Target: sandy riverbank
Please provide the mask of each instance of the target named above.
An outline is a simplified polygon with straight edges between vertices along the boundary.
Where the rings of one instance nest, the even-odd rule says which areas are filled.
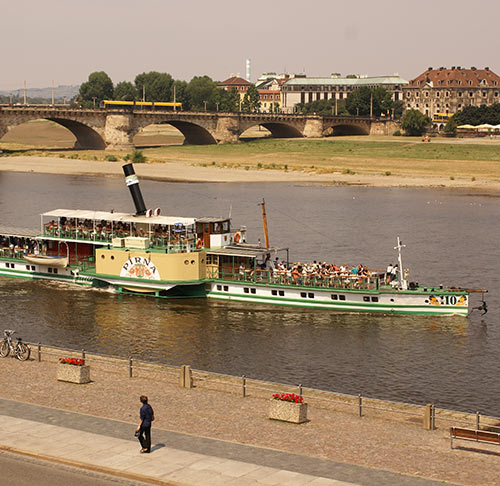
[[[409,172],[403,175],[392,175],[368,174],[318,173],[310,171],[291,171],[260,169],[243,169],[202,166],[183,161],[170,161],[159,163],[135,164],[136,173],[143,179],[160,180],[179,182],[215,182],[220,183],[261,182],[306,183],[334,185],[353,185],[371,187],[417,187],[462,189],[495,193],[500,191],[500,179],[479,177],[476,179],[456,177],[452,180],[448,177],[436,175],[423,175]],[[123,162],[108,162],[34,156],[0,157],[0,171],[11,172],[116,177],[123,177],[122,167]]]

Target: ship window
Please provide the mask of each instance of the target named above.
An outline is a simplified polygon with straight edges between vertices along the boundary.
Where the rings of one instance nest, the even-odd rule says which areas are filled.
[[[338,300],[338,295],[334,294],[332,294],[331,297],[332,300]]]
[[[254,288],[252,288],[250,289],[252,294],[256,294],[256,289]]]
[[[105,259],[105,255],[103,253],[101,256],[102,259]]]
[[[278,295],[278,291],[276,290],[272,290],[272,294],[273,296],[277,296]]]
[[[36,268],[33,264],[33,266],[31,266],[31,270],[34,271],[36,270]]]
[[[220,291],[222,290],[222,286],[221,285],[217,285],[217,290]]]
[[[370,297],[368,296],[363,296],[363,300],[364,302],[368,302],[370,301]]]
[[[6,268],[9,268],[11,266],[9,265],[11,264],[7,263],[5,264]]]
[[[392,298],[389,300],[392,302],[394,302],[394,299]]]
[[[229,290],[228,286],[225,285],[223,289],[225,289],[223,290],[227,292]]]
[[[377,297],[372,297],[371,300],[373,302],[378,302],[379,300],[379,298]]]
[[[184,263],[186,265],[190,264],[189,263],[189,260],[185,260]]]
[[[429,300],[426,299],[425,302],[427,305],[429,302]]]
[[[52,273],[52,268],[50,267],[48,267],[48,272],[51,273]]]
[[[300,294],[301,298],[305,298],[307,297],[307,293],[305,292],[301,292]]]
[[[191,264],[194,265],[195,264],[195,260],[191,260]]]
[[[314,298],[315,294],[313,293],[308,293],[308,297],[310,298]]]
[[[54,268],[53,271],[54,274],[57,274],[58,273],[58,269],[56,268]]]
[[[249,288],[245,287],[244,289],[244,293],[249,293]]]
[[[279,296],[285,296],[285,291],[281,290],[279,292]]]
[[[26,270],[30,270],[30,266],[28,265],[26,265]]]
[[[111,260],[114,260],[115,256],[114,258],[114,255],[111,255]]]
[[[339,295],[339,300],[345,301],[346,300],[346,296],[344,295]]]

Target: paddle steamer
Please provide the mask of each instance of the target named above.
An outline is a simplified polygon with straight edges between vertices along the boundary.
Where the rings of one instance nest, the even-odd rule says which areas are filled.
[[[139,182],[131,163],[122,167],[136,208],[136,214],[60,209],[42,213],[40,231],[0,228],[0,275],[6,276],[49,280],[110,289],[122,293],[133,293],[163,297],[202,297],[225,300],[326,309],[334,311],[429,315],[468,315],[471,290],[454,287],[424,286],[408,281],[404,271],[392,282],[384,272],[372,271],[362,275],[298,271],[290,266],[288,248],[269,248],[266,224],[265,229],[266,240],[265,245],[247,243],[245,228],[233,229],[230,218],[194,218],[163,216],[159,210],[146,210],[139,186]],[[399,269],[403,269],[401,258],[401,245],[398,238]],[[283,260],[281,268],[276,265],[277,257]]]

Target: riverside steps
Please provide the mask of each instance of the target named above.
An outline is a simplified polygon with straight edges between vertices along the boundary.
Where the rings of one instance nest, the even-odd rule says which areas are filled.
[[[3,431],[0,446],[5,450],[17,449],[28,454],[120,475],[137,480],[139,476],[161,484],[284,484],[435,485],[445,481],[449,484],[500,484],[499,475],[483,473],[498,470],[498,447],[481,444],[480,449],[470,445],[449,450],[449,425],[474,425],[479,416],[438,410],[431,430],[424,429],[423,407],[362,399],[359,408],[359,397],[349,397],[301,388],[309,405],[308,422],[300,425],[272,421],[267,418],[268,405],[272,393],[285,391],[282,385],[191,370],[194,388],[180,388],[180,368],[131,361],[101,356],[85,353],[86,362],[92,369],[92,382],[83,386],[56,381],[57,358],[82,354],[42,346],[39,360],[36,346],[32,346],[32,360],[24,362],[9,358],[0,360],[0,421]],[[153,425],[153,453],[140,456],[138,441],[132,436],[138,420],[140,394],[148,395],[157,417]],[[494,432],[497,419],[480,417],[480,426]]]

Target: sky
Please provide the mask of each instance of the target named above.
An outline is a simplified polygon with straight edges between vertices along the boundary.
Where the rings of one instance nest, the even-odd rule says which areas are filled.
[[[254,83],[262,72],[304,73],[308,76],[328,76],[335,71],[342,74],[391,75],[397,73],[409,81],[431,66],[488,67],[500,75],[499,0],[421,0],[417,2],[406,0],[287,0],[280,2],[252,2],[237,0],[41,0],[0,0],[1,29],[0,90],[21,89],[26,79],[28,88],[40,88],[52,86],[82,84],[93,71],[105,71],[115,83],[133,80],[138,73],[153,71],[168,72],[175,78],[189,81],[195,75],[207,75],[216,80],[224,80],[232,74],[245,76],[245,60],[251,58],[251,79]]]

